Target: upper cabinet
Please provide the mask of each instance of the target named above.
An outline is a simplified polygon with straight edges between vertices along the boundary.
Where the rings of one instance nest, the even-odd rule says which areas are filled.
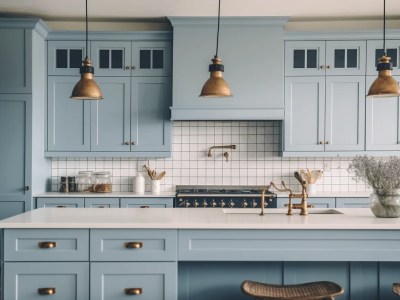
[[[96,72],[96,76],[133,76],[137,77],[142,76],[171,76],[171,42],[167,41],[151,41],[123,42],[95,41],[91,43],[91,56]]]
[[[329,76],[342,75],[365,75],[366,45],[366,41],[287,41],[285,44],[285,76],[312,76],[325,75]]]
[[[368,55],[367,62],[367,75],[377,76],[376,67],[379,61],[379,59],[383,54],[383,44],[382,40],[369,40],[367,43],[367,51]],[[392,75],[400,75],[400,39],[398,40],[386,40],[386,51],[388,56],[391,57],[391,61],[393,64],[393,68]]]
[[[48,42],[48,104],[47,111],[48,123],[46,156],[99,156],[104,157],[118,155],[122,157],[167,157],[171,155],[171,125],[169,108],[171,104],[171,42],[169,33],[147,33],[139,35],[142,40],[135,40],[135,33],[130,36],[132,41],[110,40],[111,34],[101,34],[102,41],[98,36],[90,44],[90,51],[95,73],[95,79],[103,94],[104,100],[90,101],[70,100],[70,95],[74,86],[79,79],[79,67],[85,54],[85,42],[77,40],[68,41],[52,40]],[[60,32],[56,39],[63,38]]]
[[[208,68],[215,53],[217,25],[217,18],[197,17],[174,17],[170,19],[174,29],[173,50],[173,87],[172,120],[282,120],[284,116],[283,81],[284,81],[283,66],[284,61],[283,28],[288,20],[284,18],[266,17],[236,18],[224,17],[220,19],[219,55],[225,68],[224,77],[231,89],[234,97],[226,98],[210,98],[206,99],[198,97],[203,85],[210,76]]]

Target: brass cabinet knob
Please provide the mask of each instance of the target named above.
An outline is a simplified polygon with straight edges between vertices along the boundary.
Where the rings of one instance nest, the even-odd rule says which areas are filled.
[[[128,70],[131,68],[128,66],[126,66],[125,69]]]
[[[320,69],[325,69],[325,67],[326,66],[322,65],[321,64]]]
[[[324,144],[324,141],[320,141],[319,144]]]
[[[143,243],[141,242],[127,242],[125,245],[126,248],[131,249],[138,249],[143,247]]]
[[[38,245],[39,248],[43,249],[56,248],[56,242],[50,241],[46,241],[42,242],[39,242]]]
[[[130,145],[130,142],[127,141],[123,144],[127,145]]]
[[[124,291],[126,295],[141,295],[143,293],[142,288],[126,288]]]
[[[38,290],[38,294],[41,295],[51,295],[56,294],[56,288],[52,287],[47,287],[45,288],[39,288]]]
[[[326,69],[330,69],[331,67],[332,66],[328,65],[327,64]]]
[[[136,66],[132,66],[132,68],[131,66],[132,70],[136,70]]]
[[[131,145],[135,145],[135,142],[131,142]]]
[[[330,144],[330,141],[326,141],[325,144]]]

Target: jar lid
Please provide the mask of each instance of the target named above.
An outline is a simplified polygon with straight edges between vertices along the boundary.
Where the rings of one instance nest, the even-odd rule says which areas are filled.
[[[92,171],[80,171],[79,170],[78,175],[93,175],[94,172]]]
[[[110,171],[102,171],[94,173],[94,175],[99,176],[110,176]]]

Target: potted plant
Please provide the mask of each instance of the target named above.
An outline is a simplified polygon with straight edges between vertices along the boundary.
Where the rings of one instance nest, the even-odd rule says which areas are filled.
[[[355,174],[355,179],[363,181],[373,188],[373,192],[370,197],[370,207],[375,216],[379,217],[394,218],[400,216],[400,158],[396,157],[391,157],[386,160],[378,160],[372,157],[364,156],[358,156],[354,158],[349,166],[348,170]]]

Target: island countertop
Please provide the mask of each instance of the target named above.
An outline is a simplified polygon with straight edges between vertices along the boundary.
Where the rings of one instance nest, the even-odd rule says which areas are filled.
[[[310,215],[301,217],[296,209],[292,216],[286,216],[287,209],[267,209],[264,216],[259,215],[260,209],[246,209],[247,213],[241,214],[239,209],[216,209],[200,208],[196,209],[184,208],[153,208],[147,209],[137,208],[41,208],[0,221],[0,228],[92,228],[149,229],[308,229],[341,230],[345,229],[358,230],[400,230],[400,218],[378,218],[374,216],[369,208],[318,209],[309,209]],[[337,214],[325,214],[333,211]]]

